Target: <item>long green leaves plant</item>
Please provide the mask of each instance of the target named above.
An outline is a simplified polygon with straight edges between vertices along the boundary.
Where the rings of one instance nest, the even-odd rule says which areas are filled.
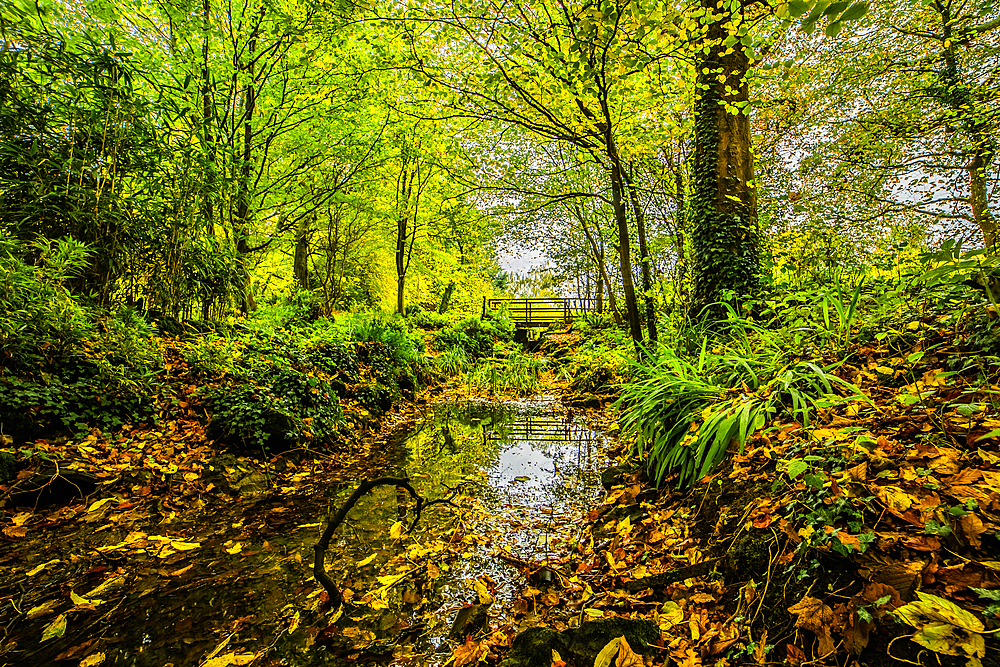
[[[833,367],[823,367],[811,361],[797,362],[771,372],[768,380],[751,387],[741,381],[735,387],[727,387],[716,381],[719,377],[740,378],[751,368],[751,377],[757,378],[751,361],[732,354],[710,356],[703,345],[697,366],[669,352],[663,352],[656,360],[632,362],[636,380],[625,385],[619,403],[623,433],[635,438],[632,454],[644,460],[651,479],[658,485],[670,478],[674,488],[685,489],[713,470],[724,458],[734,442],[741,454],[748,439],[774,416],[784,413],[808,429],[815,411],[851,400],[868,400],[857,387],[832,373]],[[731,366],[731,373],[722,373],[722,366]],[[712,371],[715,379],[705,374]]]

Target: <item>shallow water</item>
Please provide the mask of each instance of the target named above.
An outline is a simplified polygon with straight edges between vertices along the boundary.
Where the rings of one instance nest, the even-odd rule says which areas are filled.
[[[0,576],[14,578],[1,596],[0,621],[8,630],[0,645],[0,664],[48,665],[58,658],[72,664],[101,652],[105,659],[90,664],[168,667],[201,664],[213,656],[221,664],[270,665],[331,665],[369,661],[443,665],[456,642],[446,638],[461,607],[480,600],[476,585],[495,599],[488,612],[490,628],[509,625],[525,581],[526,563],[533,569],[573,547],[582,516],[600,495],[599,471],[604,465],[605,437],[587,428],[581,417],[566,412],[555,400],[542,398],[503,403],[471,402],[435,405],[421,420],[380,444],[391,463],[387,469],[365,471],[364,476],[406,476],[427,501],[451,497],[452,503],[429,506],[412,532],[404,532],[414,516],[414,501],[391,487],[379,487],[359,502],[334,537],[326,567],[350,600],[335,624],[311,573],[313,550],[327,513],[340,507],[356,486],[354,482],[331,488],[322,469],[306,461],[282,475],[270,492],[231,500],[217,494],[183,495],[126,510],[127,502],[95,522],[79,507],[62,510],[71,517],[29,542],[0,550]],[[65,634],[41,642],[42,634],[58,615],[65,616]],[[191,550],[163,549],[165,538],[199,545]],[[104,600],[91,608],[70,601],[71,594]],[[150,538],[131,541],[137,533]]]
[[[393,629],[419,627],[421,632],[410,641],[410,650],[394,650],[417,663],[441,663],[446,638],[459,607],[479,600],[473,587],[477,579],[487,584],[496,602],[488,609],[492,628],[510,621],[518,592],[526,583],[524,570],[513,563],[530,563],[533,570],[565,553],[580,535],[581,518],[601,494],[599,472],[605,465],[606,436],[588,428],[581,415],[570,414],[554,399],[538,398],[506,403],[470,402],[438,405],[420,423],[399,437],[400,455],[396,475],[411,477],[428,499],[448,495],[448,489],[462,489],[461,507],[431,507],[413,534],[414,541],[425,545],[461,536],[465,547],[456,558],[455,549],[441,551],[441,575],[419,579],[421,603],[410,605],[390,594],[384,614],[392,620]],[[340,549],[361,561],[373,550],[385,558],[395,547],[384,541],[385,528],[401,515],[400,499],[392,489],[379,489],[350,513],[356,524],[374,528],[361,534],[347,531],[340,541]],[[376,639],[391,641],[391,632],[375,633]],[[380,572],[392,573],[391,561]]]

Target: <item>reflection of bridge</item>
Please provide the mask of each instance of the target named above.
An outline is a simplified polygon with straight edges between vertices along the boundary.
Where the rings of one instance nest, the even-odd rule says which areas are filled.
[[[573,421],[557,417],[533,416],[519,418],[512,424],[498,424],[488,431],[484,430],[485,439],[491,441],[515,441],[589,442],[595,439],[595,433],[582,424],[574,423]]]
[[[516,327],[520,329],[539,327],[547,327],[554,324],[561,324],[568,326],[572,318],[595,309],[596,300],[583,298],[546,298],[524,299],[488,299],[484,297],[483,310],[483,317],[490,310],[507,309]]]

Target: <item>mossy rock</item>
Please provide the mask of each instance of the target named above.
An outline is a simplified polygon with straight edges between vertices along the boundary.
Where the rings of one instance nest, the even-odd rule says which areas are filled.
[[[518,634],[504,660],[500,663],[500,667],[551,667],[552,661],[552,651],[556,650],[564,659],[569,656],[567,644],[562,634],[551,629],[540,627],[531,627]]]
[[[562,659],[574,667],[592,667],[600,651],[611,641],[624,636],[634,652],[647,655],[656,653],[660,634],[657,625],[651,621],[642,619],[606,618],[586,622],[578,628],[557,632],[549,628],[533,627],[521,632],[515,639],[501,667],[550,667],[552,662],[552,650],[557,651]]]
[[[18,470],[16,458],[12,455],[6,452],[0,452],[0,483],[6,484],[16,477]]]

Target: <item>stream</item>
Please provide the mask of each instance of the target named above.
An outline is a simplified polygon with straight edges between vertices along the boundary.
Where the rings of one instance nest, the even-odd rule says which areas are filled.
[[[395,657],[414,664],[442,664],[451,654],[447,639],[456,615],[465,607],[483,601],[479,591],[486,590],[490,628],[509,623],[516,613],[530,621],[532,614],[518,591],[528,584],[523,566],[530,563],[532,572],[544,576],[544,565],[574,547],[580,535],[582,516],[596,503],[602,491],[599,472],[606,466],[606,436],[589,428],[581,415],[570,414],[554,399],[544,397],[504,403],[468,402],[436,405],[431,413],[398,438],[399,466],[392,474],[410,477],[429,501],[459,490],[458,508],[443,504],[428,509],[413,533],[406,560],[396,555],[401,545],[386,537],[386,527],[408,516],[413,503],[390,487],[377,489],[348,515],[356,528],[341,532],[339,543],[345,569],[374,555],[385,577],[412,564],[413,575],[381,597],[361,600],[382,608],[362,635],[370,642],[388,641]],[[452,633],[451,639],[461,641],[465,632]],[[399,635],[409,638],[404,644],[393,641]],[[351,633],[350,621],[338,629]]]
[[[531,578],[546,574],[543,566],[572,550],[583,528],[583,517],[601,496],[600,472],[606,465],[607,436],[588,428],[583,414],[568,411],[552,396],[506,402],[467,401],[435,404],[384,442],[370,444],[383,468],[361,468],[356,477],[405,476],[426,500],[450,500],[426,507],[413,531],[414,501],[393,487],[378,487],[355,506],[335,535],[325,563],[347,599],[341,614],[332,614],[312,573],[313,548],[323,528],[323,517],[340,507],[356,486],[357,478],[331,488],[329,481],[337,463],[308,458],[258,470],[245,478],[264,480],[259,490],[225,495],[204,485],[179,486],[168,496],[137,503],[133,495],[95,495],[85,502],[51,510],[22,542],[8,542],[1,551],[0,665],[116,665],[159,667],[253,665],[334,665],[370,662],[436,666],[444,664],[466,635],[529,626],[546,585]],[[456,616],[482,608],[477,622],[452,633]],[[228,457],[232,467],[254,468],[255,463]],[[219,456],[207,462],[204,474],[219,470]]]

